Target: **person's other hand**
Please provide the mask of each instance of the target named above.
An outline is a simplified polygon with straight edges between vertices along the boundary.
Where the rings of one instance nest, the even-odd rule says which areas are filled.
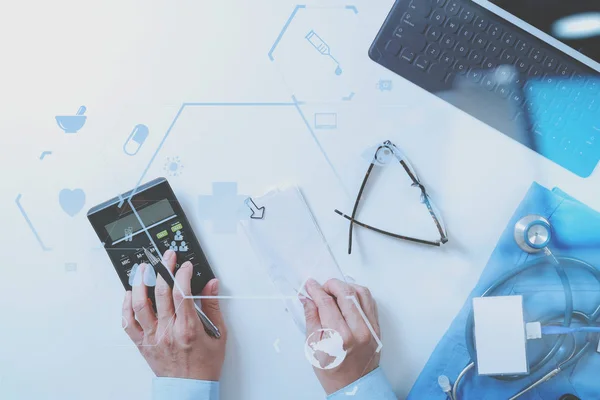
[[[202,308],[206,315],[220,329],[221,339],[211,338],[205,331],[202,323],[196,311],[193,300],[183,298],[191,295],[191,281],[193,274],[193,265],[186,261],[176,273],[175,280],[184,293],[177,289],[176,285],[173,291],[159,273],[157,277],[155,292],[157,312],[155,315],[144,279],[137,279],[131,291],[126,292],[123,307],[123,317],[125,321],[125,330],[157,376],[212,381],[219,381],[222,367],[224,362],[227,332],[217,299],[202,299]],[[201,296],[216,296],[218,292],[218,279],[212,279],[203,290]],[[169,250],[163,256],[165,266],[173,273],[176,265],[176,254]],[[140,277],[153,272],[146,264],[142,264],[138,272]]]
[[[307,329],[307,338],[318,330],[327,328],[335,330],[341,335],[347,355],[344,361],[338,366],[329,370],[314,368],[316,374],[327,395],[331,394],[349,385],[378,367],[381,353],[376,353],[377,344],[355,303],[349,296],[355,296],[376,334],[380,338],[380,330],[376,304],[368,289],[359,285],[349,284],[336,279],[327,281],[323,287],[313,280],[309,280],[306,285],[306,290],[312,300],[301,295],[300,299],[304,305]]]

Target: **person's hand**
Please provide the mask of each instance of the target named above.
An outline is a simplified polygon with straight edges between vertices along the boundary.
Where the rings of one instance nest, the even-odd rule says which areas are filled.
[[[380,339],[380,330],[376,304],[371,294],[367,288],[360,286],[346,283],[336,279],[327,281],[323,287],[313,280],[309,280],[306,285],[306,290],[312,301],[302,295],[300,299],[304,305],[307,329],[307,338],[318,330],[327,328],[335,330],[341,335],[347,355],[344,361],[338,366],[329,370],[314,368],[316,374],[327,395],[331,394],[349,385],[378,367],[381,354],[376,353],[377,344],[358,308],[354,302],[349,296],[355,296],[376,334]]]
[[[224,359],[227,332],[217,299],[202,299],[202,308],[206,315],[220,329],[221,339],[211,338],[205,331],[202,323],[196,311],[193,300],[183,298],[191,295],[191,281],[193,274],[193,265],[186,261],[176,273],[175,280],[184,293],[177,289],[176,285],[173,291],[159,273],[157,277],[155,292],[157,314],[155,314],[143,279],[137,279],[132,291],[127,291],[123,305],[123,315],[126,332],[139,349],[151,368],[158,377],[169,377],[213,381],[219,380]],[[201,296],[216,296],[218,292],[218,280],[212,279],[203,290]],[[173,273],[176,265],[176,254],[169,250],[163,257],[165,266]],[[153,272],[147,265],[142,264],[139,271],[140,277]]]

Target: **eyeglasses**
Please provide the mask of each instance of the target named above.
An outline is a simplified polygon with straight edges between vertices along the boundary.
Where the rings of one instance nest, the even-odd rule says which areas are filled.
[[[335,212],[339,215],[350,221],[349,233],[348,254],[352,253],[353,231],[354,224],[370,230],[392,237],[399,239],[431,246],[439,246],[448,242],[447,231],[439,210],[435,206],[411,164],[398,147],[388,140],[378,147],[364,178],[354,205],[353,211],[351,217],[336,209]],[[418,188],[421,192],[421,201],[427,208],[429,213],[433,220],[440,235],[439,240],[426,240],[405,236],[379,229],[359,221],[356,218],[358,207],[368,180],[375,165],[385,165],[390,161],[391,157],[395,157],[409,177],[412,182],[412,187]]]

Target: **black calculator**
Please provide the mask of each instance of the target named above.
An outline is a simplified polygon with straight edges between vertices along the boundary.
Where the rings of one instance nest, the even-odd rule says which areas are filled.
[[[214,276],[209,264],[185,214],[166,178],[159,178],[139,187],[134,193],[130,191],[90,209],[87,215],[90,222],[104,246],[114,267],[126,290],[131,290],[132,272],[136,266],[144,263],[151,265],[144,252],[145,248],[158,258],[169,249],[175,251],[177,255],[176,271],[184,262],[189,261],[193,264],[193,275],[191,285],[192,295],[199,295],[205,286]],[[149,286],[149,296],[154,304],[154,288]],[[159,271],[155,273],[168,274],[168,271]],[[168,283],[170,277],[165,277]]]

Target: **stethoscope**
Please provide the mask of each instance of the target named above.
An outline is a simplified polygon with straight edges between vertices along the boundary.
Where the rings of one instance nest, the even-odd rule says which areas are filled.
[[[546,257],[539,257],[524,263],[500,277],[485,290],[481,297],[490,296],[499,288],[509,281],[524,272],[533,268],[553,266],[555,268],[565,291],[565,311],[563,315],[553,316],[541,322],[552,326],[560,324],[565,327],[570,327],[574,319],[580,324],[589,326],[595,323],[600,317],[600,305],[591,315],[573,309],[573,298],[571,286],[564,268],[578,268],[586,270],[592,274],[600,284],[600,271],[585,261],[568,257],[556,257],[549,248],[552,238],[552,228],[549,220],[539,215],[529,215],[522,218],[515,224],[514,233],[514,240],[521,250],[531,255],[543,252]],[[583,346],[578,347],[573,335],[562,334],[556,340],[548,353],[529,366],[530,374],[525,376],[498,376],[493,378],[507,382],[520,380],[529,377],[538,372],[557,356],[564,352],[564,345],[567,339],[572,340],[572,351],[564,356],[556,367],[509,399],[515,400],[577,363],[590,349],[594,349],[597,342],[587,340]],[[475,367],[475,362],[471,361],[459,374],[453,385],[445,375],[438,377],[438,384],[451,400],[459,400],[458,391],[460,383],[469,371]],[[476,355],[473,331],[474,326],[472,310],[466,325],[466,346],[472,360],[476,360]]]

